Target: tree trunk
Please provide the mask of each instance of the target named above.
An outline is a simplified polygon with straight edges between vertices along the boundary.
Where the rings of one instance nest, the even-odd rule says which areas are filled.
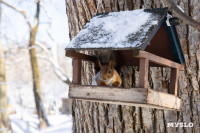
[[[30,37],[29,46],[31,47],[29,51],[31,64],[32,71],[33,87],[34,94],[36,107],[39,121],[40,123],[40,128],[45,128],[50,125],[49,124],[46,115],[44,107],[43,108],[42,97],[40,87],[39,69],[37,61],[35,45],[35,40],[38,28],[39,23],[39,19],[40,9],[39,0],[37,3],[36,15],[35,20],[36,24],[30,30]]]
[[[40,86],[39,69],[37,61],[36,52],[35,48],[31,48],[29,52],[30,56],[32,72],[33,84],[33,88],[35,101],[38,117],[40,124],[40,128],[44,128],[48,126],[48,122],[45,116],[45,111],[43,107],[42,98],[40,87]],[[34,47],[35,45],[35,39],[32,43],[32,41],[30,42],[30,46]],[[34,37],[32,36],[32,32],[31,35],[31,40],[36,37]]]
[[[182,47],[186,61],[185,68],[186,68],[184,72],[180,72],[178,97],[179,95],[183,101],[183,106],[180,112],[137,107],[125,106],[120,106],[116,105],[95,103],[76,100],[73,101],[72,109],[73,123],[73,133],[80,133],[120,133],[122,132],[127,133],[142,132],[171,133],[175,132],[196,133],[200,133],[200,119],[199,115],[200,109],[199,95],[200,75],[199,70],[200,60],[200,35],[197,30],[184,24],[182,24],[177,27]],[[142,8],[159,8],[164,6],[160,0],[75,0],[66,0],[66,3],[68,19],[70,35],[71,40],[83,28],[84,24],[90,20],[96,13],[120,11],[125,10],[130,10]],[[167,91],[169,87],[170,71],[168,68],[150,68],[149,77],[149,85],[151,89],[162,91]],[[123,87],[133,87],[138,85],[138,68],[132,67],[128,67],[122,66],[120,74],[123,80]],[[192,1],[188,0],[183,1],[177,0],[176,3],[181,6],[188,15],[196,19],[200,17],[199,10],[200,10],[199,1],[195,0]],[[94,75],[94,66],[89,63],[83,62],[82,67],[82,84],[91,84],[91,81]],[[194,126],[190,128],[186,127],[167,127],[168,122],[184,122],[188,124],[190,122],[194,123]]]
[[[0,36],[0,131],[1,133],[5,133],[9,131],[10,129],[11,131],[11,127],[9,118],[8,105],[7,98],[6,81],[5,64],[4,54],[3,53],[1,41],[1,33]],[[0,5],[0,30],[1,28],[1,3]]]

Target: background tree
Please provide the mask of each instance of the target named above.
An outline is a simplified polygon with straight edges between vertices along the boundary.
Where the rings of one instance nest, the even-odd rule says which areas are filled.
[[[33,80],[33,88],[35,99],[36,106],[37,110],[37,113],[39,118],[40,124],[40,128],[44,128],[48,126],[49,126],[49,124],[46,116],[45,115],[45,110],[42,103],[42,97],[40,87],[39,69],[37,61],[36,52],[35,47],[34,49],[35,44],[36,36],[39,24],[40,6],[40,0],[36,1],[36,10],[35,21],[33,26],[30,25],[30,35],[29,46],[32,47],[29,51],[31,64]],[[29,23],[28,24],[29,26]]]
[[[182,23],[177,27],[182,47],[186,61],[185,66],[185,71],[180,73],[178,95],[183,99],[183,106],[180,112],[137,107],[104,104],[88,102],[78,100],[74,100],[72,109],[73,121],[73,132],[96,133],[101,133],[106,132],[110,133],[133,132],[162,132],[160,133],[184,132],[188,133],[190,132],[199,133],[200,129],[199,109],[200,107],[199,94],[200,78],[199,73],[200,67],[199,69],[200,61],[199,63],[200,53],[200,42],[199,33],[196,28],[194,28]],[[107,12],[113,12],[127,10],[131,10],[143,8],[159,8],[165,6],[163,2],[159,0],[84,0],[66,0],[67,13],[69,26],[70,36],[71,39],[77,35],[77,34],[92,17],[98,13]],[[166,92],[169,87],[168,85],[170,77],[170,70],[166,68],[150,68],[149,79],[149,87],[152,89]],[[134,67],[129,67],[123,66],[120,71],[123,81],[123,87],[133,87],[137,85],[138,81],[138,68]],[[196,19],[200,17],[199,10],[200,10],[199,1],[195,0],[192,1],[188,0],[183,1],[179,0],[175,0],[174,3],[182,7],[186,14],[192,18]],[[94,69],[92,64],[83,62],[82,67],[82,84],[90,84],[94,75]],[[194,126],[191,128],[179,127],[177,128],[167,127],[167,122],[187,122],[185,123],[193,122]]]
[[[9,118],[8,105],[7,97],[6,82],[5,65],[5,60],[4,62],[5,58],[3,52],[1,41],[1,31],[0,33],[0,131],[1,133],[5,133],[10,130],[11,130],[11,127]],[[0,31],[1,29],[1,12],[2,14],[1,9],[1,3],[0,6]]]
[[[30,31],[29,44],[30,47],[29,52],[31,64],[32,71],[33,87],[34,94],[36,107],[39,121],[40,123],[40,128],[44,128],[48,126],[49,126],[49,124],[46,116],[44,106],[43,108],[42,97],[40,87],[39,69],[37,61],[35,46],[36,35],[38,30],[40,14],[40,0],[38,0],[35,2],[36,6],[35,16],[33,25],[28,19],[26,12],[22,10],[18,9],[15,7],[5,2],[0,0],[0,4],[1,3],[9,7],[23,15],[24,19],[25,19]]]

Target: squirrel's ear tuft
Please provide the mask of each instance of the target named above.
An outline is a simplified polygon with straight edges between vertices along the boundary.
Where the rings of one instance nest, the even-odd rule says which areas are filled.
[[[109,61],[109,67],[113,68],[111,67],[113,67],[112,62],[113,61]]]

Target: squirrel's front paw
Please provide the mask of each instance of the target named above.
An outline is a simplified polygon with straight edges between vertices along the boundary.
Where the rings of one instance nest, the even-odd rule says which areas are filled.
[[[106,86],[108,85],[104,82],[100,81],[99,83],[98,81],[98,85],[102,86]]]
[[[121,86],[120,85],[120,82],[113,82],[112,86],[117,87]]]

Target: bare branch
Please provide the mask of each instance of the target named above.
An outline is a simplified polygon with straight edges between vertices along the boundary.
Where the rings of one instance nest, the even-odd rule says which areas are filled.
[[[52,17],[48,11],[45,7],[45,6],[42,5],[44,4],[40,4],[43,8],[45,13],[46,13],[47,16],[49,20],[48,25],[47,33],[49,36],[51,40],[53,40],[56,45],[58,45],[58,44],[52,33],[50,31],[51,26],[52,22],[51,24]]]
[[[34,29],[38,29],[39,22],[40,10],[40,0],[37,0],[36,3],[36,12],[35,19],[35,23],[33,27]]]
[[[25,12],[25,11],[18,9],[15,7],[1,0],[0,0],[0,4],[1,3],[7,6],[8,7],[9,7],[21,14],[25,19],[27,24],[31,30],[31,25],[30,21],[29,21],[27,16]]]
[[[60,69],[57,62],[56,63],[54,59],[53,61],[53,57],[50,57],[48,53],[48,49],[47,51],[46,47],[44,47],[41,43],[37,42],[36,41],[36,45],[40,47],[45,53],[47,57],[37,55],[37,57],[38,57],[42,59],[44,59],[50,62],[54,69],[54,71],[56,75],[60,80],[69,85],[73,83],[69,80],[69,79],[67,75]]]
[[[200,30],[200,22],[197,21],[188,16],[183,12],[181,10],[177,5],[176,3],[175,3],[171,0],[161,0],[163,1],[166,6],[167,4],[167,7],[169,7],[175,15],[179,18],[185,23],[195,28],[196,30],[197,28],[199,32]]]
[[[49,56],[48,51],[43,45],[38,42],[35,44],[38,46],[42,49],[49,58],[45,58],[49,61],[50,61],[54,68],[54,71],[58,78],[62,81],[68,84],[69,86],[71,83],[71,82],[66,74],[59,68],[57,56],[57,50],[58,44],[52,33],[50,32],[51,24],[52,17],[51,16],[47,9],[41,4],[39,5],[42,6],[49,20],[48,25],[47,33],[52,41],[53,41],[55,46],[54,45],[54,50],[55,52],[52,51],[52,54],[50,58],[50,54]]]

